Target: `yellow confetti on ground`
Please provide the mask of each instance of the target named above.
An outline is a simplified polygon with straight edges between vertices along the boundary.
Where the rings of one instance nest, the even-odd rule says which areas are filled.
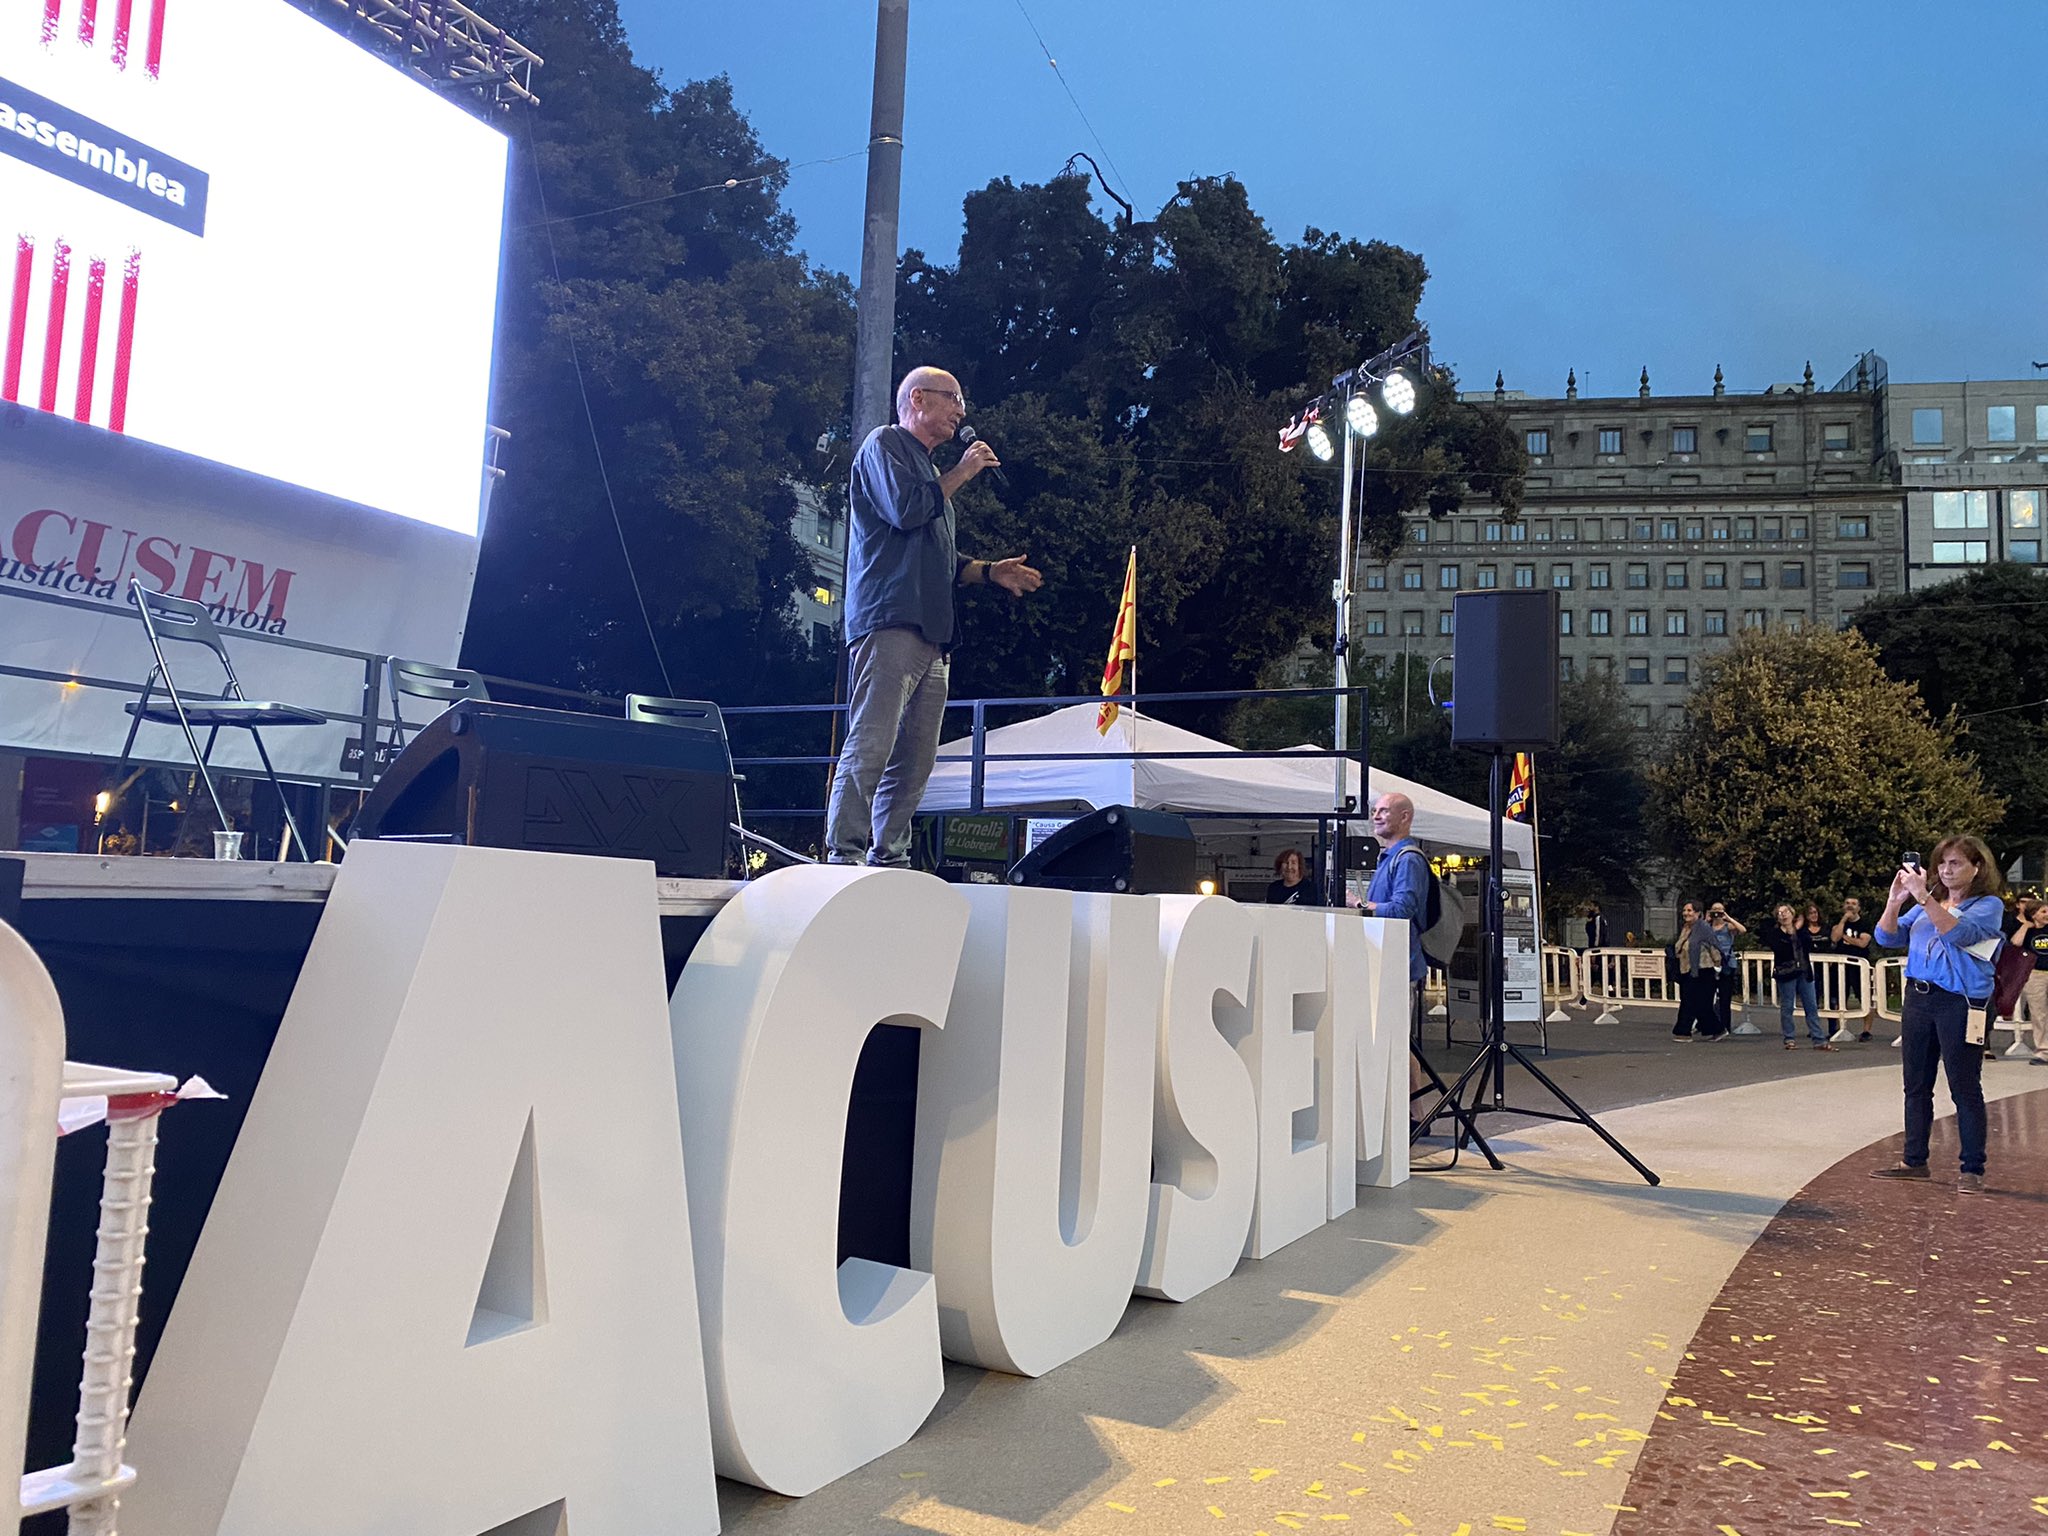
[[[1137,1513],[1135,1507],[1116,1502],[1108,1502],[1107,1507],[1112,1510],[1122,1513]]]
[[[1932,1471],[1938,1469],[1938,1463],[1930,1460],[1916,1460],[1913,1464],[1918,1468],[1925,1471]]]
[[[1391,1517],[1404,1528],[1413,1529],[1413,1523],[1406,1515],[1398,1511],[1394,1511]]]
[[[1726,1524],[1718,1524],[1715,1529],[1719,1536],[1741,1536],[1740,1532],[1730,1525]]]
[[[1204,1479],[1205,1484],[1213,1486],[1231,1481],[1229,1475],[1209,1477]]]
[[[1156,1488],[1161,1488],[1173,1486],[1177,1483],[1177,1479],[1169,1477],[1157,1480],[1153,1485]]]
[[[1225,1512],[1220,1508],[1214,1505],[1207,1506],[1209,1514],[1220,1520],[1227,1518]]]
[[[1852,1496],[1849,1491],[1809,1491],[1809,1496],[1816,1498],[1835,1498],[1846,1499]]]
[[[1272,1425],[1284,1425],[1287,1421],[1283,1419],[1266,1417],[1261,1417],[1256,1420],[1257,1423]]]

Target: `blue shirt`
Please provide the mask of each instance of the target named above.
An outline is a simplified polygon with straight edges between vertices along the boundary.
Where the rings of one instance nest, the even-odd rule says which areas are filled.
[[[856,455],[850,478],[850,529],[845,599],[845,632],[848,645],[876,630],[891,627],[916,628],[930,644],[946,650],[954,639],[954,589],[962,570],[956,547],[954,509],[944,493],[930,450],[904,427],[891,425],[873,430]]]
[[[1908,979],[1924,981],[1974,1000],[1988,999],[1993,989],[1993,960],[1968,953],[1968,946],[2000,938],[2004,903],[1994,895],[1983,895],[1961,901],[1954,926],[1945,935],[1937,932],[1932,921],[1923,921],[1927,909],[1917,905],[1900,914],[1896,928],[1886,929],[1881,920],[1875,931],[1876,941],[1888,947],[1898,947],[1903,940],[1908,950],[1905,972]]]
[[[1373,905],[1373,917],[1402,918],[1409,922],[1411,983],[1422,982],[1428,970],[1421,937],[1427,910],[1428,882],[1433,876],[1420,847],[1412,838],[1402,838],[1382,852],[1368,889],[1367,901]]]

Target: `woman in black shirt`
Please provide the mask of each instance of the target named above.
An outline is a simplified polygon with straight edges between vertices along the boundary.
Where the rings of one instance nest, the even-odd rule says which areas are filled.
[[[1278,855],[1274,862],[1274,870],[1278,878],[1269,885],[1266,896],[1267,904],[1319,905],[1313,885],[1308,879],[1305,862],[1298,850],[1290,848]]]
[[[2048,903],[2036,898],[2022,898],[2018,904],[2019,923],[2009,941],[2015,946],[2027,950],[2033,955],[2034,969],[2027,980],[2022,994],[2026,1019],[2031,1029],[2034,1046],[2032,1064],[2048,1066]]]
[[[1771,950],[1774,958],[1773,977],[1779,1005],[1782,1039],[1787,1050],[1798,1048],[1794,1035],[1794,1001],[1803,1005],[1813,1049],[1830,1051],[1837,1049],[1828,1040],[1819,1016],[1813,966],[1811,962],[1812,946],[1807,928],[1796,920],[1793,908],[1788,903],[1777,906],[1775,922],[1759,925],[1758,936]]]

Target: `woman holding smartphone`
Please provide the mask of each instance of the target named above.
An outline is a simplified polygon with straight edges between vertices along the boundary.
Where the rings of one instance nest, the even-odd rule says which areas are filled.
[[[1828,1039],[1819,1016],[1810,937],[1790,904],[1780,904],[1775,910],[1775,922],[1761,927],[1760,937],[1774,954],[1773,977],[1779,1006],[1784,1049],[1796,1050],[1794,1002],[1803,1004],[1812,1045],[1815,1050],[1832,1051],[1837,1049]]]
[[[1982,1193],[1986,1155],[1986,1115],[1982,1090],[1983,1045],[1968,1039],[1970,1010],[1987,1006],[1993,986],[1993,956],[1999,941],[2003,910],[1995,861],[1984,843],[1974,836],[1951,836],[1936,846],[1931,879],[1913,854],[1906,855],[1892,883],[1874,935],[1881,945],[1907,948],[1901,1046],[1905,1096],[1905,1145],[1901,1164],[1872,1171],[1876,1178],[1927,1180],[1936,1063],[1941,1064],[1953,1100],[1961,1146],[1958,1192]]]

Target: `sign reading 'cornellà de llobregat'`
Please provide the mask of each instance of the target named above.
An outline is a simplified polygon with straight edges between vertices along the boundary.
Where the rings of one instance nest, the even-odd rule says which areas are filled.
[[[807,1493],[909,1440],[939,1400],[944,1358],[1035,1377],[1107,1339],[1134,1294],[1185,1300],[1354,1206],[1357,1186],[1406,1179],[1406,932],[1404,924],[1196,897],[1099,896],[945,884],[907,871],[789,870],[748,885],[714,920],[667,999],[651,879],[644,864],[377,842],[350,850],[142,1394],[129,1446],[141,1480],[123,1502],[137,1529],[174,1536],[571,1529],[579,1536],[715,1532],[714,1471],[788,1494]],[[836,1256],[836,1220],[849,1088],[863,1039],[881,1020],[923,1029],[909,1269]]]

